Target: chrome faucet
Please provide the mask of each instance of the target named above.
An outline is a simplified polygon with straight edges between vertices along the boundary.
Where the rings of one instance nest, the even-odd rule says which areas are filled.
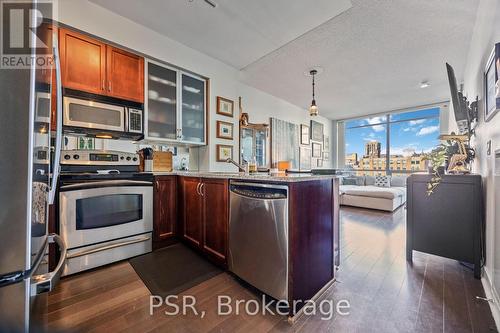
[[[227,161],[225,162],[230,163],[236,166],[242,171],[246,173],[248,172],[247,165],[245,164],[240,164],[235,161],[231,158],[229,158],[225,160]]]

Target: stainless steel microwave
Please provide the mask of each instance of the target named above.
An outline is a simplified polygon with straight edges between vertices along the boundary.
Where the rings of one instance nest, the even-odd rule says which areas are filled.
[[[103,138],[113,138],[117,139],[122,138],[138,140],[143,138],[143,110],[123,105],[117,105],[66,96],[63,100],[63,125],[66,132],[73,132]]]

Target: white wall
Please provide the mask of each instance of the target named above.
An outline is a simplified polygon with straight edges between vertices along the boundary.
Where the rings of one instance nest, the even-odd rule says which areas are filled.
[[[473,144],[477,155],[473,168],[474,172],[479,173],[483,176],[484,189],[486,201],[486,267],[487,278],[500,281],[500,225],[495,225],[495,215],[500,214],[500,208],[498,204],[500,198],[496,198],[496,206],[493,187],[493,172],[494,162],[493,155],[487,157],[486,148],[488,140],[492,140],[492,151],[500,148],[500,115],[496,115],[492,120],[486,123],[484,119],[484,99],[483,76],[485,65],[495,43],[500,42],[500,2],[496,0],[481,0],[478,10],[466,66],[464,80],[464,90],[469,100],[474,100],[477,95],[480,99],[479,122]],[[456,130],[454,116],[450,113],[450,126]],[[497,291],[500,291],[500,285],[496,285]]]
[[[307,112],[292,104],[241,83],[239,79],[240,75],[238,70],[219,61],[156,32],[85,0],[60,0],[58,10],[58,20],[63,23],[118,44],[204,76],[210,78],[210,84],[209,145],[192,151],[199,159],[200,170],[207,171],[236,171],[235,167],[229,164],[215,162],[216,154],[215,147],[217,143],[233,144],[235,157],[238,150],[238,108],[237,104],[238,96],[242,96],[243,100],[244,111],[249,113],[250,122],[269,122],[270,116],[293,122],[308,124]],[[216,120],[232,121],[228,117],[221,116],[216,114],[216,95],[231,99],[235,102],[235,115],[232,120],[235,126],[235,138],[234,142],[215,138],[215,132]],[[119,149],[132,151],[136,148],[129,142],[116,141],[104,144],[111,149]],[[332,121],[321,117],[317,120],[325,124],[325,134],[330,135],[332,140]],[[330,167],[330,163],[325,163],[324,167]],[[332,141],[330,146],[334,146]]]

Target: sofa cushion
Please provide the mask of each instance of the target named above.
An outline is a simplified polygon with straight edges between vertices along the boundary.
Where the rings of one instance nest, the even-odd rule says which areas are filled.
[[[404,197],[406,189],[403,187],[390,187],[366,186],[359,186],[348,185],[339,187],[342,194],[346,194],[355,196],[368,197],[372,197],[392,199],[400,197]]]
[[[382,187],[390,187],[390,177],[386,176],[377,175],[375,178],[375,186]]]
[[[375,177],[373,176],[365,176],[365,185],[375,185]]]
[[[391,187],[405,187],[406,185],[406,177],[403,177],[398,176],[394,177],[391,177],[390,184]]]

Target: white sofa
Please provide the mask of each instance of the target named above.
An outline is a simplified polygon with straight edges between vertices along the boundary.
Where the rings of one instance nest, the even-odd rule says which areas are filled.
[[[370,176],[360,176],[356,177],[349,177],[349,179],[356,178],[357,185],[340,185],[340,203],[341,205],[358,207],[388,211],[392,212],[406,203],[406,189],[405,185],[406,181],[404,177],[396,177],[391,180],[391,187],[383,187],[375,186]]]

